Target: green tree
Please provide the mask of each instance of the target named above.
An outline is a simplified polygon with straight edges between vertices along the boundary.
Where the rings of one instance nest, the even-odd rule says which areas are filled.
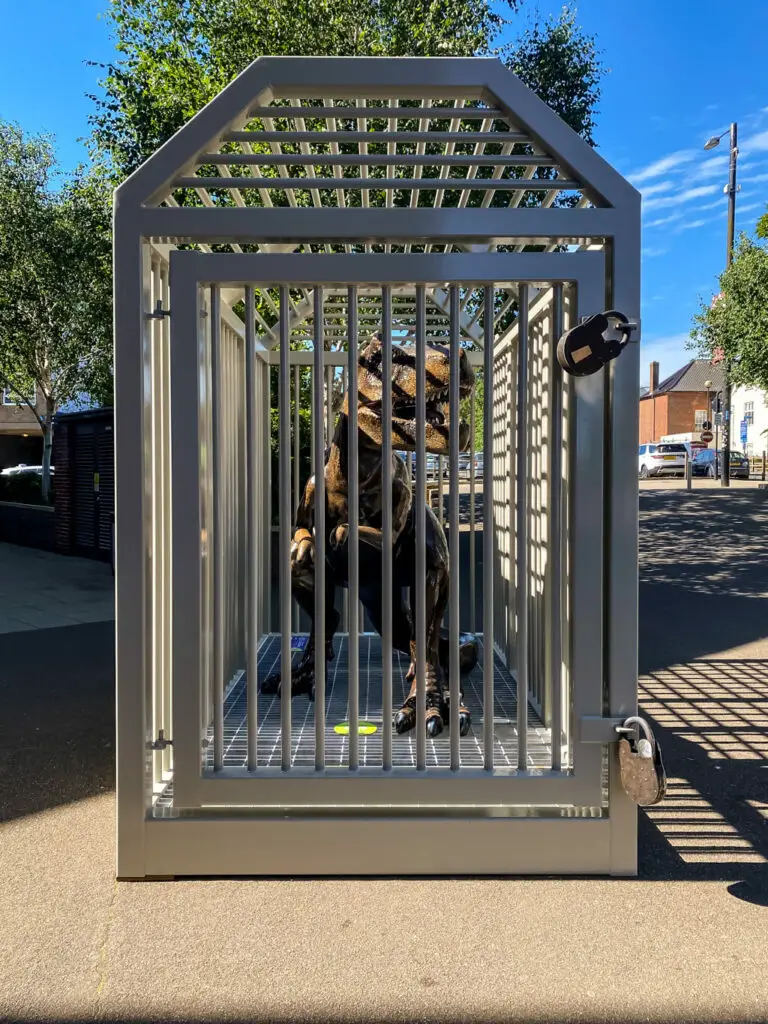
[[[580,30],[567,6],[559,17],[543,21],[533,18],[514,42],[497,47],[501,34],[511,23],[506,15],[517,13],[522,0],[503,0],[503,14],[488,0],[159,0],[110,0],[109,14],[119,59],[107,66],[91,119],[93,148],[108,159],[117,179],[129,174],[259,55],[342,55],[465,56],[496,53],[579,133],[593,142],[594,114],[603,70],[594,39]]]
[[[719,278],[721,295],[709,304],[703,303],[694,318],[694,327],[691,333],[691,344],[707,357],[721,354],[731,365],[732,384],[756,387],[768,391],[768,246],[743,235],[739,240],[732,264]]]
[[[110,189],[105,173],[80,169],[65,181],[58,169],[52,143],[48,136],[27,136],[14,124],[0,122],[0,383],[35,413],[43,436],[43,498],[48,500],[54,416],[61,404],[81,400],[85,394],[98,401],[109,401],[112,389],[111,358],[111,233]]]

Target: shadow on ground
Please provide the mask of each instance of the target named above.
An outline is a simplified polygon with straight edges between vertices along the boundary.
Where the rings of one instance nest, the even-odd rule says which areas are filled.
[[[0,804],[0,821],[16,818],[98,794],[115,788],[114,622],[108,622],[1,635],[0,639]]]
[[[666,801],[640,815],[640,855],[643,878],[733,880],[732,895],[759,904],[768,904],[768,659],[729,659],[725,652],[750,644],[759,656],[768,652],[768,496],[762,491],[640,492],[640,704],[662,745],[670,782]]]

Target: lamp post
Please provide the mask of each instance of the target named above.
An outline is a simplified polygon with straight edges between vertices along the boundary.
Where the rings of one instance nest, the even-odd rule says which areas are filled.
[[[733,255],[735,225],[736,175],[738,150],[737,141],[737,125],[734,121],[727,131],[718,136],[709,138],[704,146],[705,151],[716,148],[725,135],[729,134],[730,153],[728,185],[725,190],[728,197],[727,244],[726,267],[730,267]],[[723,411],[723,469],[721,477],[721,486],[728,487],[730,483],[730,423],[731,401],[730,360],[727,356],[724,360]]]
[[[715,478],[719,478],[719,470],[717,454],[719,450],[719,429],[717,421],[717,411],[713,400],[713,396],[719,402],[719,391],[713,391],[713,381],[708,379],[704,381],[704,386],[707,390],[708,412],[708,419],[714,429],[714,439],[716,456],[715,461]]]

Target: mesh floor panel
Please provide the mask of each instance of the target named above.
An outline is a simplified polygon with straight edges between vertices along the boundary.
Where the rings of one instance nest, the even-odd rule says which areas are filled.
[[[381,640],[376,634],[364,634],[359,640],[359,720],[376,726],[374,734],[359,736],[360,765],[372,767],[381,766],[383,734]],[[348,737],[337,733],[334,727],[348,719],[348,637],[338,634],[334,643],[336,657],[328,664],[326,686],[326,764],[342,766],[348,764]],[[495,763],[500,767],[517,765],[517,702],[515,681],[496,657],[494,676]],[[244,676],[235,683],[225,701],[224,734],[224,767],[241,767],[247,765],[247,707],[246,680]],[[464,702],[472,714],[472,727],[468,735],[461,739],[461,760],[464,765],[481,767],[483,763],[483,694],[482,661],[463,681]],[[280,767],[282,754],[279,698],[259,695],[258,766]],[[292,701],[292,766],[314,767],[315,739],[314,704],[301,695]],[[528,767],[548,767],[551,763],[550,734],[529,706],[528,713]],[[405,678],[409,660],[395,650],[393,654],[392,692],[394,712],[403,704],[408,692]],[[274,633],[263,640],[259,657],[259,674],[262,679],[280,666],[280,636]],[[449,730],[445,729],[439,737],[427,740],[427,766],[450,767]],[[416,748],[414,731],[403,736],[393,735],[393,762],[395,766],[415,766]],[[206,752],[206,765],[213,767],[212,727]],[[301,652],[294,652],[294,662],[301,657]]]

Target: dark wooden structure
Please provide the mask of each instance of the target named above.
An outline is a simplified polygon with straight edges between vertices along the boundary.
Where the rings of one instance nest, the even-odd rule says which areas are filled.
[[[114,513],[114,423],[113,410],[108,408],[57,415],[55,424],[53,462],[56,468],[55,526],[57,550],[63,553],[112,562]]]

